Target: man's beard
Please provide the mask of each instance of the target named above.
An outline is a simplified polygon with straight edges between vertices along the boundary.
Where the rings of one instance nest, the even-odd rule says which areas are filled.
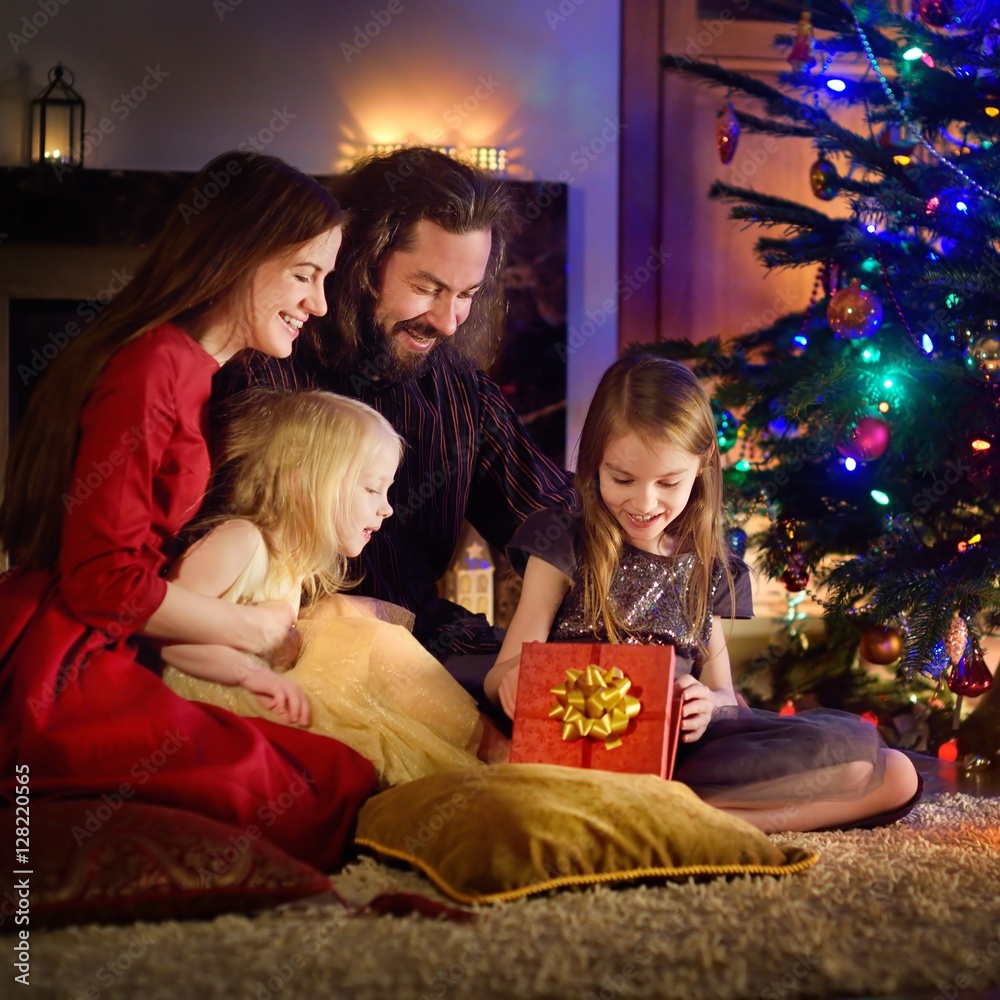
[[[399,382],[419,376],[430,366],[432,357],[446,339],[432,327],[418,320],[399,322],[389,330],[373,316],[367,316],[362,323],[362,335],[359,347],[363,362],[371,362],[379,373],[379,378],[388,382]],[[425,352],[415,352],[400,345],[400,334],[404,329],[417,336],[431,338],[436,342]]]

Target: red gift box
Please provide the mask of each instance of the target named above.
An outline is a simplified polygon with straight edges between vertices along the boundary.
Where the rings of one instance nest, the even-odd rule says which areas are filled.
[[[681,724],[680,698],[674,694],[675,654],[673,646],[584,643],[525,643],[521,653],[510,759],[511,763],[542,763],[632,773],[654,773],[666,779],[672,777]],[[563,718],[549,715],[561,701],[568,670],[584,673],[589,665],[595,665],[606,671],[615,667],[632,682],[627,694],[639,700],[639,710],[620,735],[621,745],[609,750],[601,739],[586,737],[569,740],[563,739]]]

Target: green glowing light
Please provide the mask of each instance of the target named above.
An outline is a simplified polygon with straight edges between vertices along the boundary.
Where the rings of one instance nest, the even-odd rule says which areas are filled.
[[[880,271],[881,266],[876,257],[868,257],[861,265],[861,270],[867,273],[872,273]]]
[[[879,504],[884,506],[889,504],[890,500],[889,496],[881,490],[872,490],[870,493],[871,497]]]
[[[747,472],[752,468],[748,460],[742,459],[736,463],[735,468],[738,471],[743,472]]]
[[[889,378],[884,380],[883,385],[886,389],[891,389],[893,386],[893,380]]]
[[[870,363],[877,362],[880,358],[880,351],[878,347],[866,346],[861,350],[861,359],[866,362]]]
[[[956,293],[952,292],[946,297],[945,304],[947,308],[955,308],[960,304],[961,300],[960,296]]]

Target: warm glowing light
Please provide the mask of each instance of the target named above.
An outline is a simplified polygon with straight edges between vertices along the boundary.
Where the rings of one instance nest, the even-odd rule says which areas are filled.
[[[885,401],[881,401],[878,405],[879,412],[886,413],[890,410],[890,404]]]
[[[972,440],[971,445],[972,449],[980,452],[989,450],[991,447],[991,443],[983,439],[977,439]]]
[[[938,752],[938,758],[945,761],[952,762],[956,761],[958,756],[958,741],[954,738],[940,745]]]
[[[904,166],[908,165],[912,162],[911,157],[907,154],[895,154],[892,161],[897,165]]]
[[[877,727],[879,722],[877,715],[871,711],[862,712],[861,719]]]
[[[452,158],[463,160],[484,171],[500,175],[505,174],[508,164],[508,152],[506,148],[488,147],[476,147],[462,148],[454,146],[438,146],[428,144],[434,149]],[[406,147],[410,143],[376,143],[366,147],[364,155],[381,155],[393,152]]]
[[[792,716],[796,714],[795,708],[793,703],[789,698],[779,711],[778,715],[785,716]]]
[[[973,545],[978,544],[982,539],[981,533],[977,533],[968,539],[968,544]]]
[[[991,105],[985,107],[984,111],[988,117],[997,117],[1000,113],[1000,108]]]

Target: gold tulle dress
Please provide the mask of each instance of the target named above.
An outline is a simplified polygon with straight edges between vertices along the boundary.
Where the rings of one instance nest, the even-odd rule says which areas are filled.
[[[440,771],[486,766],[475,757],[484,730],[475,701],[407,629],[413,618],[405,609],[369,598],[335,595],[319,600],[299,616],[302,649],[294,666],[285,673],[304,690],[310,701],[310,730],[338,739],[372,761],[383,786],[394,785]],[[188,699],[220,706],[241,715],[283,721],[243,687],[199,679],[170,666],[164,668],[163,679],[174,692]],[[263,537],[249,564],[223,598],[240,604],[287,599],[292,588],[288,580],[274,579]]]

